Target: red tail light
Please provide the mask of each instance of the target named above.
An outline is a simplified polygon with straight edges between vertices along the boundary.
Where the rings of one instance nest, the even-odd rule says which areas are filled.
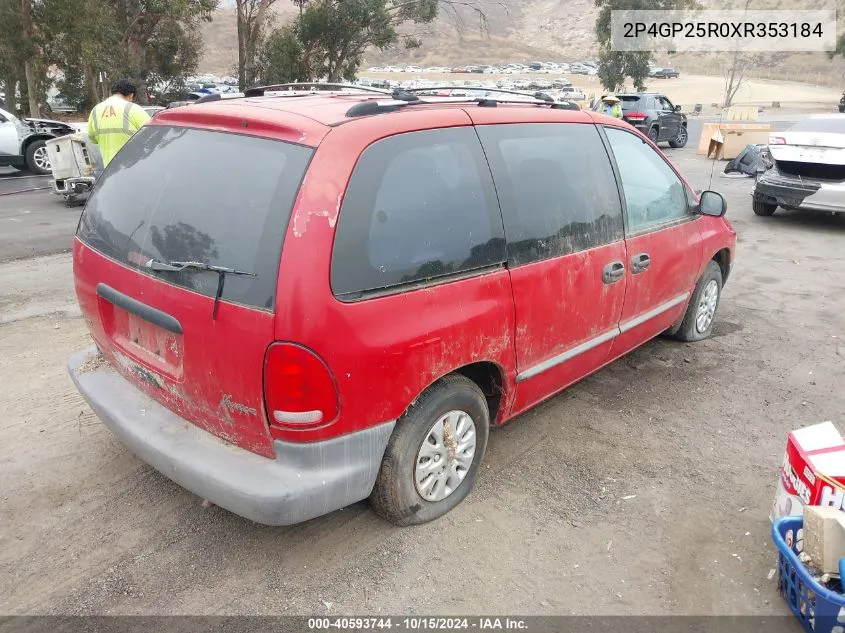
[[[339,411],[339,397],[333,377],[328,367],[319,357],[309,350],[298,345],[287,343],[276,343],[269,347],[265,357],[264,372],[264,398],[270,424],[291,428],[307,428],[324,425],[333,422],[337,418]]]
[[[641,121],[645,120],[648,116],[644,113],[636,112],[632,112],[630,113],[625,113],[624,118],[634,121]]]
[[[777,136],[771,136],[769,139],[769,144],[772,145],[779,145],[786,144],[786,142],[785,138]]]

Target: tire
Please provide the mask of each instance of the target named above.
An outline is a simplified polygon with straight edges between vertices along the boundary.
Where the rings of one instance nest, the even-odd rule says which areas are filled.
[[[37,140],[28,145],[25,155],[25,159],[27,168],[31,173],[38,175],[51,175],[52,173],[47,152],[46,145],[44,140]]]
[[[754,199],[752,202],[752,208],[755,215],[762,216],[772,216],[777,209],[777,205],[767,203],[761,200]]]
[[[656,126],[652,126],[648,131],[647,135],[650,140],[656,145],[658,142],[659,132],[659,128]]]
[[[675,139],[669,141],[669,145],[673,148],[682,148],[686,146],[688,139],[688,132],[686,126],[681,126],[681,127]]]
[[[463,376],[449,375],[429,387],[406,411],[399,419],[388,443],[370,500],[372,507],[379,516],[398,526],[418,525],[441,517],[458,505],[472,489],[486,448],[489,431],[489,413],[486,399],[477,385]],[[428,438],[436,438],[436,429],[447,416],[454,441],[456,432],[466,437],[466,420],[458,421],[457,411],[468,415],[474,425],[474,450],[471,455],[463,454],[467,468],[460,469],[460,458],[454,454],[455,447],[447,449],[449,432],[433,443]],[[448,470],[455,468],[452,475],[443,480],[434,469],[427,475],[427,464],[441,463],[441,459]],[[420,454],[428,442],[432,457]],[[433,499],[424,498],[419,486]],[[426,476],[422,484],[417,483],[420,476]],[[459,469],[464,473],[462,480],[457,473]],[[450,482],[453,486],[450,492],[447,486]]]
[[[721,295],[723,281],[721,269],[716,261],[710,261],[705,269],[704,273],[697,283],[680,326],[675,335],[676,338],[682,341],[691,342],[702,340],[710,336]]]

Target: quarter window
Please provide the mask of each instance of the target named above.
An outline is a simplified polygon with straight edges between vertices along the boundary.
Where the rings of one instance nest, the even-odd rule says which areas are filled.
[[[620,240],[623,236],[623,225],[620,199],[610,160],[595,126],[586,124],[535,124],[482,125],[477,128],[492,168],[502,208],[508,245],[509,264],[518,265],[564,255]]]
[[[364,151],[353,172],[340,213],[332,258],[331,285],[336,296],[352,298],[357,294],[415,282],[428,281],[505,262],[504,232],[490,173],[474,129],[468,127],[408,133],[381,140]]]
[[[634,134],[615,128],[606,128],[606,133],[620,173],[625,197],[629,233],[637,233],[690,217],[685,186],[668,164],[649,144]]]

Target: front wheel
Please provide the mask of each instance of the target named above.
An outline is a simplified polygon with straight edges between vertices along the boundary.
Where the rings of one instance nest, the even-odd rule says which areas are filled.
[[[38,140],[33,142],[27,147],[25,159],[28,170],[34,174],[39,175],[49,175],[52,173],[50,161],[45,142],[44,140]]]
[[[777,205],[767,203],[761,200],[754,199],[752,203],[752,208],[755,215],[762,216],[772,216],[777,209]]]
[[[679,329],[675,335],[680,340],[690,342],[702,340],[710,336],[715,315],[719,304],[723,281],[721,269],[718,263],[714,261],[710,261],[705,269],[704,273],[696,285]]]
[[[478,470],[486,448],[489,430],[489,414],[486,399],[477,385],[463,376],[451,375],[445,377],[426,390],[401,416],[388,443],[370,501],[377,514],[396,525],[404,526],[421,524],[443,516],[463,501],[474,485]]]
[[[677,135],[675,139],[669,141],[669,145],[673,148],[683,148],[687,144],[688,138],[688,134],[686,126],[681,126]]]

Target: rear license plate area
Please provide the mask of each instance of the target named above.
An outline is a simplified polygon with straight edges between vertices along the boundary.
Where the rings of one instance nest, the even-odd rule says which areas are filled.
[[[105,331],[116,348],[130,358],[156,372],[177,381],[181,381],[183,374],[184,343],[182,334],[169,331],[121,308],[107,301],[100,301],[100,311]]]

